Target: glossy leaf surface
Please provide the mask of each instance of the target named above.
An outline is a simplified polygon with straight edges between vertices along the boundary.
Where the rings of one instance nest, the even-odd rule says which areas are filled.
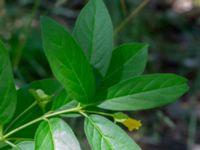
[[[47,17],[42,17],[41,22],[42,28],[43,46],[47,57],[54,75],[63,86],[66,90],[70,97],[71,97],[83,103],[91,103],[92,99],[94,95],[95,87],[95,83],[93,74],[89,63],[82,50],[70,34],[66,31],[64,27],[58,24],[54,21],[51,19]]]
[[[52,118],[52,119],[44,121],[40,124],[37,130],[35,138],[36,142],[35,146],[35,150],[80,150],[80,146],[73,132],[69,126],[62,120],[58,118]]]
[[[101,116],[95,115],[91,115],[87,117],[85,121],[85,132],[87,136],[87,138],[93,150],[141,150],[139,146],[124,132],[121,128],[107,119]]]
[[[108,93],[106,101],[99,105],[100,109],[101,108],[113,110],[140,110],[153,108],[165,105],[174,102],[178,98],[184,94],[188,89],[187,80],[184,78],[177,75],[171,74],[156,74],[152,75],[145,75],[132,78],[124,81],[108,89]]]
[[[102,0],[90,0],[87,4],[82,10],[79,16],[75,26],[73,34],[76,39],[81,46],[91,64],[104,76],[108,68],[110,61],[111,55],[112,55],[113,33],[113,28],[111,20],[108,12]]]
[[[120,46],[113,51],[113,53],[110,65],[107,73],[103,81],[103,88],[107,88],[119,82],[120,81],[125,80],[129,78],[134,76],[141,75],[144,71],[146,65],[148,54],[147,50],[148,46],[147,44],[135,43],[131,43],[129,44],[125,44]]]

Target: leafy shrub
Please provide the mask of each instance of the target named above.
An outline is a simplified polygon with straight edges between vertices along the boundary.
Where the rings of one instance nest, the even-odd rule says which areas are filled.
[[[133,111],[153,108],[165,105],[173,102],[187,91],[188,88],[186,79],[174,74],[163,74],[141,75],[144,71],[147,59],[147,51],[148,45],[140,43],[131,43],[122,45],[112,50],[113,42],[112,36],[113,32],[112,23],[107,10],[104,4],[101,0],[90,0],[80,14],[77,21],[72,36],[64,27],[47,17],[41,17],[41,21],[43,44],[44,50],[56,80],[52,79],[46,79],[34,82],[16,91],[8,54],[2,43],[0,43],[0,119],[0,149],[9,149],[11,145],[13,149],[28,150],[34,149],[37,150],[68,150],[77,150],[81,149],[78,141],[70,126],[61,118],[70,117],[78,117],[83,116],[85,119],[84,129],[91,148],[95,150],[107,150],[111,149],[118,150],[137,150],[142,149],[117,125],[104,117],[109,117],[117,123],[125,125],[130,130],[138,129],[141,125],[140,121],[131,118],[121,111]]]

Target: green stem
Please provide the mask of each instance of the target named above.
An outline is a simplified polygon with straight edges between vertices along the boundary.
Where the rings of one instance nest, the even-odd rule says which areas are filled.
[[[4,141],[4,142],[9,145],[13,148],[19,150],[19,148],[17,147],[18,146],[13,143],[7,140]]]
[[[53,113],[50,113],[43,116],[46,118],[52,117],[66,113],[73,112],[77,112],[75,111],[79,112],[82,108],[79,106],[77,107],[65,110],[58,111]]]
[[[33,103],[26,109],[15,118],[8,126],[5,130],[5,132],[16,122],[19,118],[25,114],[31,109],[38,104],[36,103],[38,102],[35,102]]]
[[[4,139],[17,132],[27,127],[40,121],[43,120],[43,117],[40,117],[38,118],[23,125],[11,131],[3,136],[4,138]]]
[[[111,117],[115,117],[113,116],[115,115],[107,113],[103,112],[91,111],[86,110],[85,112],[89,113],[98,114]]]
[[[78,112],[84,116],[84,117],[88,118],[88,116],[85,112],[84,114],[84,111],[80,111]]]
[[[135,9],[131,12],[129,16],[128,16],[118,25],[114,31],[114,36],[123,29],[130,20],[135,16],[147,5],[150,0],[143,0],[145,1],[141,2],[141,4]]]
[[[7,140],[12,141],[32,141],[34,139],[28,138],[19,138],[16,137],[12,138],[7,138]]]
[[[41,117],[40,117],[25,124],[11,131],[3,136],[4,140],[5,139],[11,135],[29,126],[34,124],[47,118],[55,116],[66,113],[73,112],[77,112],[75,111],[79,112],[81,109],[81,107],[79,106],[77,107],[65,110],[63,110],[59,111],[46,114]]]

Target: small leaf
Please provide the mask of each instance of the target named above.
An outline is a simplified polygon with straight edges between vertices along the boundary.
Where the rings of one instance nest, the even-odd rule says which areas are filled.
[[[114,50],[113,53],[110,65],[107,73],[104,79],[103,80],[103,85],[102,85],[104,89],[109,87],[117,83],[122,80],[125,80],[129,78],[134,76],[141,75],[144,71],[146,65],[148,53],[147,50],[148,46],[147,44],[135,43],[129,43],[131,44],[126,44],[122,45]]]
[[[73,132],[69,126],[62,120],[58,118],[51,118],[53,119],[43,121],[39,126],[36,133],[35,140],[36,141],[35,146],[35,150],[80,150],[80,146]]]
[[[132,78],[119,83],[108,89],[108,93],[106,101],[99,105],[100,109],[101,108],[112,110],[140,110],[153,108],[162,106],[173,102],[178,98],[184,94],[188,89],[187,80],[184,78],[180,76],[172,74],[156,74],[152,75],[145,75]]]
[[[50,64],[52,70],[55,76],[58,80],[63,86],[66,90],[69,95],[69,96],[78,101],[84,103],[92,103],[95,90],[95,82],[91,67],[84,54],[82,50],[76,42],[68,32],[60,25],[51,19],[47,17],[42,17],[41,21],[42,29],[43,44],[46,55]]]
[[[89,115],[85,120],[85,132],[88,140],[93,150],[141,150],[141,149],[125,132],[119,127],[115,124],[105,118],[101,116],[95,115]]]
[[[12,72],[11,64],[10,62],[8,53],[2,42],[0,40],[0,125],[3,125],[9,122],[12,118],[14,114],[16,108],[17,96],[17,92],[16,92],[14,80]]]
[[[102,0],[90,0],[87,4],[82,10],[78,18],[73,32],[74,36],[78,42],[80,44],[86,55],[91,64],[100,72],[102,76],[104,76],[108,68],[110,61],[111,55],[112,55],[113,33],[113,28],[111,19],[105,5]]]

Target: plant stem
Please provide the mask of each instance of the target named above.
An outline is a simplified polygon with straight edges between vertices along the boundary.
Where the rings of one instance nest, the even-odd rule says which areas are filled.
[[[87,110],[84,112],[91,113],[98,114],[111,117],[114,117],[114,115],[112,114],[102,112],[92,111],[87,111]]]
[[[26,109],[15,118],[8,126],[5,130],[5,132],[16,122],[19,118],[25,114],[31,109],[38,104],[36,103],[38,102],[35,102],[33,103]]]
[[[19,138],[15,137],[13,138],[7,138],[7,140],[12,141],[30,141],[34,139],[29,138]]]
[[[77,112],[75,111],[79,112],[81,109],[81,107],[79,106],[77,107],[65,110],[63,110],[59,111],[46,114],[40,117],[25,124],[11,131],[3,136],[4,140],[5,139],[11,135],[29,126],[34,124],[47,118],[55,116],[66,113],[71,112]]]
[[[40,121],[43,120],[43,117],[40,117],[38,118],[23,125],[11,131],[3,136],[5,138],[6,138],[15,133],[27,127]]]
[[[84,116],[84,117],[88,118],[88,115],[82,111],[80,111],[78,112]]]
[[[20,148],[18,148],[16,147],[18,146],[13,143],[7,140],[4,141],[4,142],[11,146],[11,147],[16,149],[17,148],[17,150]]]
[[[44,115],[44,118],[47,118],[55,116],[66,113],[71,112],[76,112],[77,110],[77,112],[82,109],[81,108],[80,106],[77,107],[65,110],[58,111],[53,113],[51,113]]]
[[[137,8],[132,11],[132,13],[128,14],[130,15],[126,17],[125,20],[124,20],[118,25],[114,31],[114,36],[123,29],[126,24],[135,16],[147,5],[150,0],[144,0]]]
[[[124,14],[126,17],[127,12],[127,8],[126,5],[125,0],[120,0],[121,6],[123,12],[123,16]]]

